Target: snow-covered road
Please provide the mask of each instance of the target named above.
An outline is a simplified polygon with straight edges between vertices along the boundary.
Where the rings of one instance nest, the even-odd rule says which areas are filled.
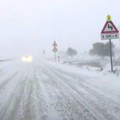
[[[89,77],[82,74],[77,74],[70,72],[67,68],[67,70],[63,67],[62,69],[56,65],[51,63],[43,62],[42,63],[38,62],[29,63],[15,62],[6,63],[0,63],[0,120],[120,120],[120,101],[113,98],[105,91],[99,89],[93,85],[86,82],[86,79],[89,79]],[[93,77],[92,79],[97,79]]]

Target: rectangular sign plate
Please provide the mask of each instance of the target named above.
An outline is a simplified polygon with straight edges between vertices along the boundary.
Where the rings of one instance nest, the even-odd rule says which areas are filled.
[[[116,39],[120,38],[119,37],[119,32],[117,33],[102,33],[101,36],[101,40]]]

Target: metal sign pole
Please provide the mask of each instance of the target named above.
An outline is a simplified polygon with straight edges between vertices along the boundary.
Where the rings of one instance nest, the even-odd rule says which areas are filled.
[[[56,61],[56,52],[54,52],[54,53],[55,63]]]
[[[111,64],[111,72],[113,72],[113,66],[112,53],[112,48],[111,39],[109,39],[110,52],[110,56]]]
[[[52,46],[53,46],[54,57],[55,63],[57,61],[56,54],[57,50],[58,51],[56,42],[54,41]]]

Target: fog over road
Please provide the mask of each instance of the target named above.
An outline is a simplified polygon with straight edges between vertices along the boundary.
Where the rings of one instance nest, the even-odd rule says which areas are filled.
[[[0,63],[0,120],[120,120],[120,103],[111,98],[106,94],[98,89],[85,82],[84,79],[88,76],[80,75],[76,74],[64,69],[58,67],[49,62],[34,61],[30,63],[24,63],[20,61],[9,61],[11,62]]]

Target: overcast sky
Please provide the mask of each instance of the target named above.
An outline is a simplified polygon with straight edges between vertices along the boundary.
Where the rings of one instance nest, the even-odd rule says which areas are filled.
[[[81,52],[89,50],[94,42],[101,42],[100,33],[106,21],[106,17],[109,13],[112,17],[112,20],[116,26],[116,27],[120,26],[120,0],[0,0],[0,51],[0,56],[4,54],[5,56],[16,55],[21,55],[35,53],[40,53],[44,49],[47,53],[51,53],[52,48],[52,44],[54,40],[57,42],[59,51],[65,51],[68,47],[72,47],[76,49]],[[120,44],[119,40],[112,40],[117,44],[120,48]]]

